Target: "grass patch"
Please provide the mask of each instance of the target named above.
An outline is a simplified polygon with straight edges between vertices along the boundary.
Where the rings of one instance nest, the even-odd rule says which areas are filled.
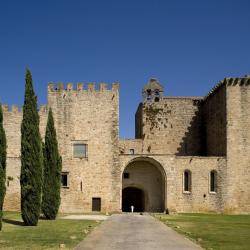
[[[34,249],[38,250],[43,249],[59,249],[59,244],[64,244],[64,249],[71,249],[77,245],[80,241],[84,239],[87,234],[96,226],[101,223],[96,221],[82,220],[78,220],[58,219],[53,221],[43,220],[39,220],[38,226],[33,227],[29,226],[24,226],[22,222],[21,217],[19,213],[11,212],[4,212],[3,223],[3,227],[1,232],[0,230],[0,243],[1,249]]]
[[[178,232],[185,235],[187,237],[193,239],[205,249],[214,250],[250,250],[250,215],[228,215],[206,214],[185,214],[171,215],[155,214],[154,216]]]

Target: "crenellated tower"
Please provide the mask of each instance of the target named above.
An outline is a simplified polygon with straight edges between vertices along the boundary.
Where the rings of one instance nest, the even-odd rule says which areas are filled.
[[[76,211],[92,211],[92,199],[100,199],[101,207],[102,211],[115,210],[119,209],[119,182],[118,180],[120,176],[118,159],[119,153],[118,147],[119,133],[119,84],[114,82],[109,90],[107,83],[101,83],[97,90],[94,83],[88,83],[85,89],[83,83],[77,83],[76,88],[71,82],[64,86],[63,82],[56,85],[51,83],[48,86],[48,106],[52,108],[54,116],[60,151],[63,162],[63,172],[65,173],[70,189],[66,188],[62,189],[62,202],[61,211],[75,210]],[[80,156],[75,155],[75,150],[81,150],[80,147],[84,148],[84,155]]]

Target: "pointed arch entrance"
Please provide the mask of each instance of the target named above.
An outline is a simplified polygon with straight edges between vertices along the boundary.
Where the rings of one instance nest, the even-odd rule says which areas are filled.
[[[163,168],[160,163],[153,159],[148,157],[138,157],[129,162],[125,168],[123,172],[122,179],[122,211],[127,212],[131,211],[131,206],[134,206],[134,212],[163,212],[165,209],[165,184],[166,180],[165,176],[165,172]]]

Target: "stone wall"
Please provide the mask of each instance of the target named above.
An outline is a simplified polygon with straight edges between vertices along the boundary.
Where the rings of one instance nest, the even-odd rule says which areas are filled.
[[[205,98],[202,104],[202,109],[203,121],[204,125],[203,136],[202,135],[203,140],[204,150],[203,149],[204,155],[211,156],[226,156],[226,86],[224,85],[214,91]]]
[[[63,161],[63,172],[68,172],[68,187],[61,190],[61,201],[60,212],[89,212],[92,208],[92,197],[100,197],[102,204],[102,211],[119,209],[119,203],[120,191],[117,177],[120,181],[120,174],[118,158],[119,150],[118,144],[119,124],[119,86],[113,83],[112,90],[107,89],[107,84],[101,84],[99,90],[96,90],[93,84],[89,84],[87,90],[83,89],[82,85],[78,83],[77,90],[74,90],[72,84],[68,84],[66,90],[61,83],[56,87],[50,84],[48,90],[48,106],[52,108],[56,127],[60,153]],[[6,132],[8,147],[7,175],[10,179],[5,202],[5,210],[15,210],[20,208],[20,185],[19,181],[20,171],[20,152],[22,112],[14,107],[12,111],[6,106],[4,106],[4,125]],[[82,159],[73,157],[73,146],[74,142],[85,142],[88,146],[88,157]],[[42,138],[44,138],[47,120],[47,107],[42,107],[39,113],[40,117],[40,130]]]
[[[92,209],[92,198],[101,198],[102,207],[102,211],[118,210],[120,191],[117,185],[117,179],[120,175],[118,158],[119,152],[118,142],[119,130],[119,93],[117,84],[113,84],[112,89],[107,89],[107,84],[101,84],[99,90],[96,90],[94,84],[89,84],[86,90],[82,84],[78,84],[75,91],[72,84],[68,84],[66,90],[61,84],[56,87],[50,84],[48,91],[48,105],[52,107],[56,126],[60,152],[62,156],[63,166],[63,172],[68,173],[68,179],[69,183],[68,188],[62,188],[61,205],[60,210],[63,212],[90,212]],[[87,144],[87,158],[73,158],[73,144],[80,142]]]
[[[188,97],[162,97],[159,102],[147,102],[147,101],[140,105],[136,115],[136,122],[137,120],[136,129],[138,130],[135,135],[143,137],[143,153],[165,154],[188,155],[201,155],[201,127],[202,123],[200,111],[200,103],[203,98],[195,97],[196,98]]]
[[[226,170],[227,184],[226,183],[227,191],[227,197],[225,206],[225,210],[229,212],[241,213],[246,212],[250,213],[250,141],[250,90],[250,78],[234,79],[226,79],[225,83],[227,86],[226,92],[227,98],[227,166]]]
[[[14,105],[11,107],[6,106],[8,105],[3,105],[3,110],[4,128],[6,133],[7,145],[7,162],[6,175],[7,179],[6,186],[6,195],[4,203],[4,209],[6,210],[13,211],[20,210],[20,180],[21,162],[20,158],[21,154],[21,126],[22,118],[23,114],[21,108]],[[47,119],[47,110],[46,106],[42,106],[39,110],[40,122],[40,132],[43,138],[44,136],[46,127]]]
[[[136,131],[136,138],[143,138],[143,152],[148,153],[157,153],[183,155],[218,156],[226,156],[226,86],[221,86],[204,98],[192,97],[162,97],[159,102],[144,102],[139,105],[135,117],[136,123],[135,127]]]
[[[21,162],[19,157],[9,157],[7,158],[6,179],[7,179],[6,184],[6,195],[4,201],[4,210],[11,211],[18,211],[21,209],[20,204],[20,176]]]
[[[143,140],[141,139],[120,139],[119,142],[119,150],[120,154],[142,154],[143,152]],[[132,150],[134,151],[131,151]]]
[[[7,141],[7,157],[18,158],[20,157],[21,153],[20,148],[21,150],[21,129],[22,115],[22,111],[16,106],[9,107],[8,105],[4,105],[2,106],[3,110],[3,120]]]
[[[165,209],[169,209],[170,212],[209,212],[214,211],[218,212],[223,211],[223,207],[222,196],[224,192],[225,180],[224,170],[226,167],[226,159],[223,157],[201,157],[181,156],[159,155],[149,155],[145,156],[135,155],[125,155],[120,155],[122,171],[134,161],[135,166],[137,161],[141,165],[143,161],[147,163],[149,162],[162,169],[162,176],[165,176]],[[185,170],[190,170],[192,174],[192,183],[191,192],[187,193],[183,191],[183,174]],[[212,170],[217,171],[217,177],[218,183],[217,188],[217,192],[214,193],[209,191],[209,175]],[[148,182],[144,182],[144,189],[147,189]]]

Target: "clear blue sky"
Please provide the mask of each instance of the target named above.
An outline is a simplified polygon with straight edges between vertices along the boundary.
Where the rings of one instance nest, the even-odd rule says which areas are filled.
[[[0,101],[7,104],[15,104],[22,105],[24,93],[24,80],[25,68],[29,67],[32,71],[35,89],[40,104],[46,104],[47,85],[48,81],[57,82],[94,82],[98,83],[102,81],[110,83],[117,81],[121,83],[120,94],[120,137],[134,137],[134,114],[141,99],[141,89],[150,77],[156,77],[165,87],[165,95],[205,95],[216,82],[227,76],[242,76],[250,73],[250,0],[244,0],[161,0],[49,0],[15,0],[0,0]]]

